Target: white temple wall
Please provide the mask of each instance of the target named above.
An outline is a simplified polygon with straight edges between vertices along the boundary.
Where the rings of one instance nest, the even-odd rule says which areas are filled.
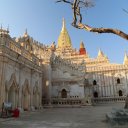
[[[101,73],[91,73],[92,75],[92,79],[93,77],[92,81],[89,82],[92,84],[92,85],[94,89],[93,88],[93,92],[96,91],[98,92],[98,96],[101,97],[118,97],[119,95],[119,91],[122,91],[122,96],[126,96],[128,93],[128,74],[124,73],[126,72],[122,70],[123,71],[117,71],[119,70],[115,71],[111,72],[112,71],[106,72],[102,72],[101,70]],[[93,80],[96,80],[97,85],[93,85]],[[120,83],[117,83],[117,79],[119,78],[120,79]]]
[[[84,93],[84,87],[77,84],[71,86],[70,96],[74,96],[72,97],[78,96],[80,98],[84,98],[85,94]]]
[[[52,98],[61,98],[61,92],[64,88],[67,92],[68,96],[67,98],[84,98],[84,94],[85,96],[84,91],[84,87],[82,86],[77,85],[79,84],[74,84],[70,85],[65,85],[67,86],[60,85],[52,86]]]
[[[52,98],[59,98],[59,88],[58,90],[59,86],[58,85],[56,86],[52,86]]]
[[[13,102],[13,108],[19,107],[22,108],[23,106],[23,90],[24,86],[28,86],[26,85],[24,85],[26,80],[28,81],[29,99],[29,106],[28,110],[29,108],[30,110],[33,105],[33,89],[35,85],[36,81],[38,84],[39,91],[39,95],[38,102],[39,102],[38,107],[41,106],[42,88],[42,79],[37,71],[32,73],[31,69],[29,69],[25,64],[22,69],[21,67],[20,69],[20,64],[18,64],[18,63],[6,58],[9,61],[5,62],[1,62],[2,66],[0,69],[1,71],[4,63],[4,67],[5,67],[2,72],[1,72],[3,76],[2,79],[2,83],[4,83],[0,87],[2,93],[2,97],[0,101],[0,108],[3,102]]]
[[[57,79],[61,78],[65,78],[66,79],[67,77],[67,80],[70,76],[71,78],[70,73],[66,72],[63,72],[63,71],[59,69],[54,69],[56,70],[52,71],[52,79],[54,79],[59,78]]]

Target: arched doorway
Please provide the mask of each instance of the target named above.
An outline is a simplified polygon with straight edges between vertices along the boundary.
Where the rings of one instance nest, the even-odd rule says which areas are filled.
[[[16,81],[16,77],[14,73],[11,75],[11,77],[9,81],[6,81],[6,101],[12,104],[12,108],[16,108],[18,105],[19,92],[19,88],[17,82]]]
[[[64,88],[61,92],[61,98],[67,98],[67,92]]]
[[[28,111],[30,108],[30,99],[31,101],[30,93],[30,89],[28,80],[26,79],[23,86],[23,97],[22,104],[24,111]]]
[[[120,84],[120,79],[118,77],[117,82],[117,84]]]
[[[38,88],[37,86],[34,87],[33,96],[33,106],[36,108],[34,109],[38,109],[40,104],[40,97],[39,93]]]
[[[119,90],[118,94],[119,92],[119,96],[123,96],[123,94],[122,90]]]
[[[97,83],[95,79],[93,82],[93,85],[97,85]]]
[[[16,108],[18,105],[18,89],[14,82],[13,82],[8,91],[8,102],[12,104],[12,108]]]
[[[16,90],[14,85],[12,85],[9,90],[8,95],[8,102],[11,103],[13,108],[17,107],[16,106]]]
[[[39,95],[40,94],[36,93],[34,95],[34,105],[35,109],[38,109],[39,107]]]
[[[94,98],[97,98],[98,96],[98,92],[95,91],[93,94]]]
[[[23,109],[26,111],[30,110],[29,109],[30,100],[30,96],[28,90],[26,89],[23,95]]]

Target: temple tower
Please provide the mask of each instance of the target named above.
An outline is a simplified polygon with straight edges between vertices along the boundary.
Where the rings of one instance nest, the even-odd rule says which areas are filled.
[[[128,57],[126,52],[125,51],[124,60],[123,64],[126,65],[128,64]]]
[[[84,43],[82,41],[80,44],[79,54],[81,55],[85,55],[86,53],[85,46],[84,48]]]
[[[72,46],[71,40],[67,30],[66,28],[66,24],[64,19],[63,17],[62,29],[58,39],[58,42],[57,47],[60,48],[69,48],[67,47],[71,48]]]

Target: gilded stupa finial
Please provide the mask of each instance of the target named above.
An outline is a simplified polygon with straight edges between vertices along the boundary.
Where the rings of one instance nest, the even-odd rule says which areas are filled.
[[[64,31],[66,27],[66,23],[64,18],[63,17],[62,26],[62,31]]]
[[[27,27],[25,30],[24,37],[27,37],[28,36]]]
[[[66,25],[65,20],[63,17],[62,23],[62,27],[61,32],[58,39],[58,43],[57,47],[61,48],[72,47],[72,45],[70,37],[66,28]]]
[[[98,57],[103,57],[104,55],[104,54],[101,50],[100,48],[98,52]]]
[[[85,48],[84,45],[83,41],[81,41],[80,46],[80,48]]]
[[[124,60],[123,64],[125,64],[123,65],[128,64],[128,59],[127,52],[125,50],[124,59]]]

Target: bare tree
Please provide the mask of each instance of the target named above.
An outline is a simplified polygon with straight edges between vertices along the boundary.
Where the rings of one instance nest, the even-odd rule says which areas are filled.
[[[123,9],[124,12],[128,14],[128,11],[125,9]]]
[[[111,28],[105,28],[101,27],[101,28],[90,27],[89,25],[85,24],[82,23],[82,15],[81,10],[82,8],[93,7],[94,5],[94,3],[90,0],[58,0],[55,2],[60,3],[58,2],[63,2],[70,5],[72,10],[73,15],[73,19],[72,26],[73,26],[79,29],[83,29],[90,32],[96,32],[101,34],[102,33],[111,33],[119,36],[127,40],[128,40],[128,34],[120,30]],[[126,11],[124,12],[128,13],[124,8],[123,11]]]

